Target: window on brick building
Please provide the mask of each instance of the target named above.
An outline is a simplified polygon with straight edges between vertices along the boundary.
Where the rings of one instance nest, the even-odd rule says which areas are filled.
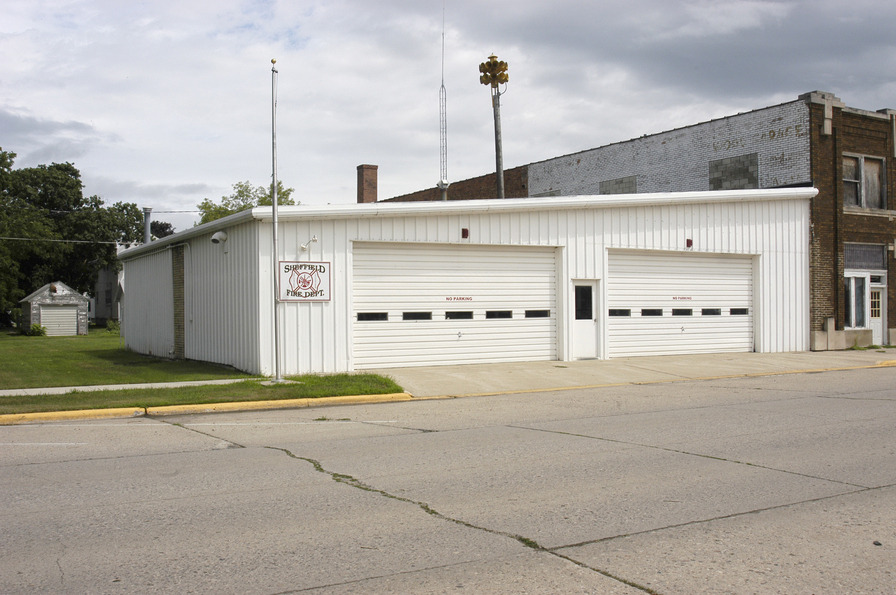
[[[867,277],[858,275],[856,276],[846,276],[844,280],[845,282],[845,318],[844,322],[846,328],[867,328],[868,324],[866,313],[869,308],[868,305],[869,296],[867,292]]]
[[[851,155],[843,155],[843,193],[845,205],[871,209],[887,209],[884,159],[879,158]]]

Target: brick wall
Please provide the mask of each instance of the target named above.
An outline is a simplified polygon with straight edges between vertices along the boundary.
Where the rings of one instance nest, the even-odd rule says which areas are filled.
[[[496,174],[492,173],[487,175],[451,183],[447,191],[448,200],[474,200],[495,198],[497,194],[496,181]],[[504,170],[505,198],[519,198],[529,196],[527,185],[527,166]],[[436,201],[441,200],[441,191],[436,187],[392,198],[382,202]]]
[[[176,359],[185,359],[185,327],[184,284],[184,249],[183,245],[179,245],[172,248],[172,271],[173,293],[174,341],[174,350],[173,357]]]
[[[812,329],[818,329],[826,316],[836,317],[838,330],[843,328],[845,307],[843,283],[844,271],[844,243],[857,243],[891,245],[896,239],[896,183],[896,172],[891,122],[888,117],[835,107],[832,112],[832,135],[823,135],[824,105],[812,105],[813,127],[813,179],[820,193],[813,203],[812,270]],[[885,159],[888,209],[883,210],[844,208],[842,186],[842,156],[845,152]],[[896,326],[896,266],[892,252],[888,251],[887,314],[889,328]]]
[[[710,191],[709,163],[756,154],[758,162],[758,187],[765,188],[806,184],[810,181],[809,134],[809,117],[806,103],[800,100],[771,107],[543,161],[529,165],[529,191],[532,196],[599,194],[601,182],[628,177],[637,177],[637,192]]]
[[[371,203],[377,201],[378,184],[377,177],[378,165],[362,164],[357,167],[357,203]]]

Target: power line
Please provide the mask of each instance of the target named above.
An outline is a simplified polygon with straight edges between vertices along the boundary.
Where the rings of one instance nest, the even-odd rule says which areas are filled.
[[[63,243],[75,243],[98,244],[109,244],[113,245],[135,243],[135,242],[98,241],[92,240],[68,240],[58,239],[36,238],[0,237],[0,240],[25,241],[41,241]]]

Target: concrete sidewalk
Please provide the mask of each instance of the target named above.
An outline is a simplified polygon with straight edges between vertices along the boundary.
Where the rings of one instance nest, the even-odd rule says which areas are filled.
[[[734,353],[636,357],[602,360],[552,361],[375,369],[367,371],[390,377],[406,391],[416,397],[443,397],[557,390],[623,384],[656,383],[712,378],[782,374],[896,365],[896,348],[870,350],[779,353]]]

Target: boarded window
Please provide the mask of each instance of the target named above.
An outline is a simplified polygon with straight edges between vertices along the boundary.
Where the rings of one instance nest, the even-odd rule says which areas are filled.
[[[758,152],[750,154],[726,158],[709,162],[709,185],[711,190],[723,190],[754,189],[759,188],[759,163]]]
[[[859,162],[858,158],[850,157],[843,157],[843,166],[844,204],[852,206],[861,206],[860,193],[861,186],[859,172]]]
[[[844,205],[870,209],[887,209],[885,170],[884,159],[864,156],[843,156],[842,163],[843,199]]]
[[[846,269],[883,270],[887,269],[886,260],[886,248],[884,245],[866,244],[845,244],[844,249],[844,265]]]
[[[637,193],[637,178],[635,175],[626,177],[602,181],[599,184],[599,194],[603,195],[610,194],[632,194]]]

